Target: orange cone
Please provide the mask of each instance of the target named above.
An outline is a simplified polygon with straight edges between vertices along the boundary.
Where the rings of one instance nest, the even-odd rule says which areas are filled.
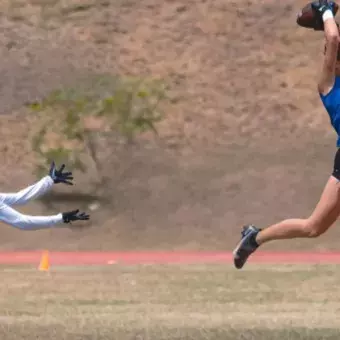
[[[49,253],[48,251],[44,251],[42,255],[41,260],[39,266],[39,271],[48,271],[50,266],[49,259]]]

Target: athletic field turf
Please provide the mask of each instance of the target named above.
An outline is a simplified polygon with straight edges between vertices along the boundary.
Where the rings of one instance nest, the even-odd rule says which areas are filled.
[[[54,255],[55,265],[51,264],[50,271],[38,271],[35,264],[14,265],[4,264],[0,265],[1,277],[0,300],[0,340],[36,339],[93,340],[115,339],[120,340],[164,339],[221,340],[236,339],[283,340],[309,339],[314,340],[339,339],[339,314],[340,308],[339,295],[340,269],[333,262],[318,264],[306,263],[294,264],[249,262],[243,271],[237,271],[228,263],[196,263],[156,264],[120,263],[89,265],[74,265],[58,264]]]

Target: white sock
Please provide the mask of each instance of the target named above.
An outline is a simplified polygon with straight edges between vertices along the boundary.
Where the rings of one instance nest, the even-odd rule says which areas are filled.
[[[330,11],[329,9],[325,11],[322,17],[323,21],[325,22],[327,19],[334,18],[334,16],[331,10]]]

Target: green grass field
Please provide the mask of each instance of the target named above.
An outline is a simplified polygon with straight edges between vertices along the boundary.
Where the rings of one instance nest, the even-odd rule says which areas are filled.
[[[59,339],[75,340],[86,339],[92,340],[117,339],[121,340],[164,339],[223,340],[230,339],[288,340],[305,339],[339,339],[339,292],[340,271],[337,266],[257,266],[252,264],[242,271],[237,271],[229,266],[218,265],[164,266],[124,266],[114,265],[105,267],[61,268],[54,267],[50,272],[40,272],[35,269],[14,267],[2,267],[1,272],[0,309],[0,336],[1,340]]]

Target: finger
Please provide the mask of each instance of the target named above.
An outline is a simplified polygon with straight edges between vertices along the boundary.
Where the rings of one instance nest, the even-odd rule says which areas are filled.
[[[72,181],[74,178],[72,176],[68,177],[64,177],[64,176],[61,178],[59,179],[64,182],[68,181]]]
[[[82,213],[78,216],[83,220],[88,220],[89,219],[89,215],[85,213]]]
[[[63,176],[63,179],[73,180],[74,178],[74,177],[70,175],[68,176],[64,176],[63,174],[62,178]]]
[[[61,179],[60,178],[58,182],[61,183],[68,184],[72,184],[72,182],[66,179],[62,178]]]
[[[63,175],[64,176],[69,177],[67,176],[72,176],[72,172],[67,172],[63,173]]]
[[[51,176],[54,176],[55,168],[55,163],[56,162],[52,161],[50,169],[50,172]]]
[[[65,164],[62,164],[59,170],[59,172],[63,172],[64,168],[65,168]]]
[[[68,185],[73,185],[73,183],[69,181],[65,180],[62,182]]]

